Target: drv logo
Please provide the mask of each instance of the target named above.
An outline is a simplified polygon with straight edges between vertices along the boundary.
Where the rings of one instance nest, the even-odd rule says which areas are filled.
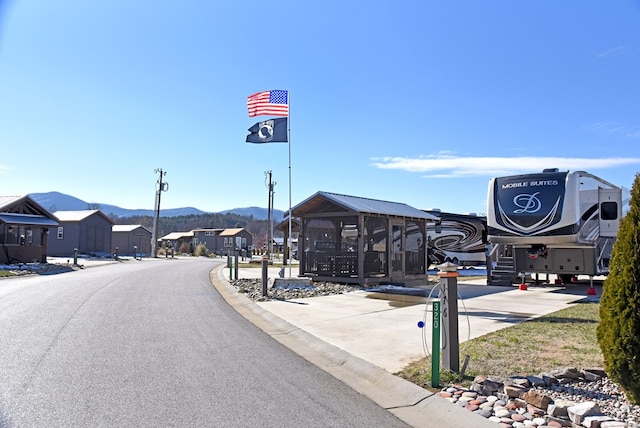
[[[537,192],[533,194],[520,194],[514,197],[513,202],[520,209],[516,209],[512,212],[516,214],[525,213],[534,213],[538,212],[541,208],[541,202],[536,196],[541,192]]]

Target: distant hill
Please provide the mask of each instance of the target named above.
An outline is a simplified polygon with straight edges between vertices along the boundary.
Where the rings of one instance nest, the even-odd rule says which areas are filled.
[[[61,211],[70,211],[92,209],[99,209],[105,214],[111,216],[116,216],[121,218],[133,216],[155,216],[154,210],[150,209],[127,209],[112,205],[103,203],[87,202],[73,196],[54,191],[45,193],[34,193],[28,194],[32,199],[44,208],[50,212]],[[257,220],[265,220],[268,216],[268,212],[267,208],[252,207],[246,208],[236,208],[220,212],[221,214],[232,213],[243,216],[252,216]],[[171,217],[192,215],[213,214],[193,207],[183,207],[185,208],[165,209],[160,209],[160,217]],[[273,209],[274,220],[277,222],[283,219],[283,211]]]
[[[248,217],[253,216],[254,219],[266,220],[268,217],[268,208],[252,207],[248,207],[246,208],[237,208],[220,212],[220,214],[234,213],[235,214]],[[273,209],[274,222],[279,222],[283,220],[284,216],[284,211]]]

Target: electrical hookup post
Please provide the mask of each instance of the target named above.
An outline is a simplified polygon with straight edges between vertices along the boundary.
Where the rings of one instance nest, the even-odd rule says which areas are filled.
[[[460,371],[459,366],[459,352],[458,305],[457,277],[458,279],[457,265],[449,262],[436,266],[439,270],[438,274],[439,280],[439,300],[433,302],[433,307],[432,382],[432,386],[436,387],[439,386],[439,377],[440,373],[439,366],[441,353],[442,367],[443,368],[456,373]]]

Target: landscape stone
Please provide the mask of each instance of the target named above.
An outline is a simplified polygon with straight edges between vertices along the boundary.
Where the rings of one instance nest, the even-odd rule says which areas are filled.
[[[600,409],[597,403],[592,401],[586,401],[577,404],[573,406],[567,408],[569,418],[574,424],[578,425],[582,424],[585,417],[590,416],[596,415],[600,414]]]
[[[486,395],[490,395],[495,393],[500,390],[503,386],[503,382],[499,381],[496,381],[488,378],[483,381],[481,385],[482,389]]]
[[[498,410],[495,410],[494,413],[498,418],[505,418],[510,416],[510,411],[506,409],[502,409]]]
[[[606,377],[606,370],[605,372],[604,368],[598,367],[591,367],[589,368],[583,368],[583,373],[589,372],[590,373],[595,374],[601,377],[602,378]]]
[[[531,386],[536,387],[543,387],[547,386],[546,382],[545,381],[542,377],[534,376],[528,376],[527,378]]]
[[[543,418],[534,418],[533,417],[532,422],[539,426],[541,425],[545,425],[547,421]]]
[[[539,408],[531,404],[527,404],[527,412],[535,416],[542,416],[545,414],[545,410],[541,408]]]
[[[589,416],[585,417],[581,425],[587,428],[601,428],[601,425],[603,422],[612,421],[613,419],[607,416],[603,415],[597,415],[593,416]]]
[[[465,406],[466,409],[473,412],[474,411],[478,410],[479,406],[474,404],[467,404],[469,405]]]
[[[588,370],[583,370],[583,376],[586,381],[597,381],[601,380],[604,376],[603,376],[598,373]]]
[[[484,417],[485,418],[490,418],[492,415],[492,411],[489,409],[479,409],[478,411],[477,409],[474,413],[478,414]]]
[[[569,367],[567,368],[559,369],[552,372],[552,373],[556,378],[561,379],[580,379],[582,376],[582,374],[577,368],[573,367]]]
[[[621,421],[608,421],[606,422],[602,422],[600,426],[600,428],[628,428],[626,423]]]
[[[513,385],[505,384],[504,387],[504,391],[505,395],[509,398],[519,398],[525,392],[525,388],[522,387],[517,385]]]
[[[528,388],[532,385],[531,384],[527,377],[518,376],[508,377],[506,384],[518,386],[522,388]]]
[[[488,402],[488,401],[479,405],[480,409],[487,410],[492,410],[493,408],[493,402]]]
[[[547,387],[553,385],[553,384],[558,383],[558,379],[553,375],[549,373],[544,372],[539,375],[539,377],[543,379],[544,382]]]
[[[516,413],[515,413],[511,415],[511,419],[517,422],[522,422],[526,420],[528,418],[524,416],[524,415]]]
[[[523,393],[522,397],[527,403],[532,405],[540,409],[547,409],[552,400],[548,395],[538,392],[534,390],[530,390]]]
[[[567,408],[573,406],[578,403],[570,400],[556,400],[547,407],[547,413],[552,416],[557,417],[568,417]]]

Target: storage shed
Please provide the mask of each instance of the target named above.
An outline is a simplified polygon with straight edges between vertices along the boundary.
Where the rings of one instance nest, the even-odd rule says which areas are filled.
[[[136,257],[151,256],[151,246],[152,234],[149,229],[141,225],[136,225],[113,225],[112,230],[112,252],[116,253],[116,248],[119,255],[128,255]]]
[[[79,254],[83,254],[99,256],[104,256],[111,253],[111,235],[114,221],[99,210],[80,210],[78,211],[56,211],[54,214],[57,219],[59,224],[56,234],[48,239],[48,250],[51,256],[64,256],[68,257],[73,255],[76,248]]]

